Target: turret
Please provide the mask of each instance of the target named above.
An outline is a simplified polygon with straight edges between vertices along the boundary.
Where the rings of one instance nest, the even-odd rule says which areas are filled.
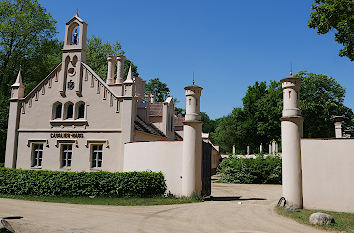
[[[303,205],[302,198],[302,180],[301,157],[301,147],[300,142],[302,136],[302,132],[303,116],[302,118],[299,105],[300,97],[300,87],[301,79],[293,76],[290,72],[290,76],[281,80],[283,91],[283,115],[281,119],[282,154],[282,184],[283,196],[289,206],[293,206],[301,209]]]
[[[7,138],[6,142],[5,163],[5,167],[12,168],[16,168],[17,153],[18,135],[18,131],[20,115],[21,104],[21,100],[24,96],[24,87],[22,81],[21,71],[18,72],[17,78],[15,82],[11,87],[11,93],[8,123]]]
[[[11,86],[11,99],[20,99],[24,97],[24,88],[22,80],[21,71],[21,69],[18,73],[15,83]]]
[[[126,57],[122,55],[117,57],[117,73],[116,84],[122,84],[124,80],[124,63],[126,59]]]
[[[200,99],[202,88],[198,86],[194,85],[194,80],[193,85],[185,87],[186,101],[186,112],[184,124],[183,154],[182,161],[182,196],[191,196],[194,192],[200,195],[202,188],[201,166],[202,156],[202,125],[200,113]]]
[[[129,71],[127,77],[127,78],[124,82],[124,96],[135,96],[135,85],[132,74],[132,68],[130,65]]]

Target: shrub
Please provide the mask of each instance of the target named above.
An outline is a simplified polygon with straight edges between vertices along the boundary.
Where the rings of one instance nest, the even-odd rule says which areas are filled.
[[[218,169],[218,173],[221,175],[220,182],[234,183],[255,184],[281,184],[282,174],[281,158],[277,156],[273,157],[269,156],[265,158],[259,156],[256,158],[234,158],[230,157],[223,160]]]
[[[4,167],[4,163],[0,163],[0,167]]]
[[[163,174],[160,172],[153,172],[149,171],[141,172],[115,172],[115,173],[99,171],[100,172],[69,172],[57,171],[35,170],[28,170],[0,168],[0,194],[44,196],[98,196],[121,197],[146,197],[162,195],[166,192],[166,186]]]

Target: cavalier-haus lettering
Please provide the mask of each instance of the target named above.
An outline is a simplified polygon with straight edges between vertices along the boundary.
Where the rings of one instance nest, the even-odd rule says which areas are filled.
[[[84,134],[82,133],[51,133],[50,136],[52,138],[84,138]]]

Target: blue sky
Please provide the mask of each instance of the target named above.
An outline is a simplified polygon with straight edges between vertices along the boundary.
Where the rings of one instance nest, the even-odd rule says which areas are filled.
[[[317,35],[316,31],[307,27],[309,17],[313,0],[283,1],[284,0],[259,1],[222,0],[218,1],[202,0],[167,0],[91,1],[75,0],[45,1],[38,1],[48,10],[57,21],[58,38],[63,41],[65,24],[75,13],[78,7],[80,16],[88,25],[88,36],[94,34],[109,42],[119,41],[126,52],[126,56],[136,64],[141,77],[146,80],[157,77],[168,84],[172,95],[181,101],[176,105],[185,107],[184,87],[192,83],[193,71],[195,75],[196,84],[204,88],[201,100],[201,111],[205,111],[213,119],[227,115],[234,107],[242,106],[242,99],[249,85],[253,85],[255,81],[279,80],[288,76],[292,62],[294,74],[303,69],[315,73],[322,73],[333,77],[347,90],[345,104],[354,109],[354,61],[337,56],[340,45],[334,42],[333,34]]]

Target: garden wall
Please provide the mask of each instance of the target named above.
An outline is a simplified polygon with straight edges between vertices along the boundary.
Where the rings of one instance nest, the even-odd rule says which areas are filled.
[[[182,157],[183,141],[157,141],[153,142],[139,142],[129,143],[125,144],[124,153],[124,171],[144,171],[149,170],[158,172],[160,171],[164,174],[166,181],[167,191],[177,196],[181,196],[182,180]]]
[[[311,209],[329,210],[341,212],[354,212],[354,139],[346,139],[301,139],[301,146],[302,171],[303,193],[303,202],[304,208]]]

